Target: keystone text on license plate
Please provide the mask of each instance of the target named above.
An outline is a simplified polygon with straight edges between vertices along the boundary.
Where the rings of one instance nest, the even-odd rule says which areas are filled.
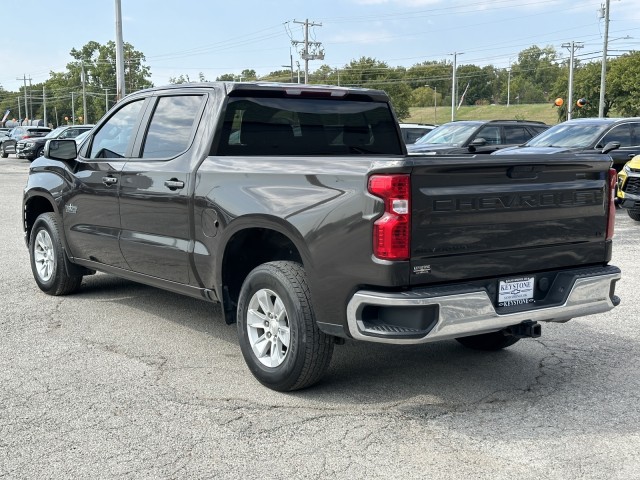
[[[522,278],[515,278],[499,281],[498,290],[498,307],[503,307],[527,304],[535,302],[533,298],[535,281],[534,277],[524,277]]]

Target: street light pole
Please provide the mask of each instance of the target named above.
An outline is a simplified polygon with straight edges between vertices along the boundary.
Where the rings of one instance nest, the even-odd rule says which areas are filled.
[[[452,83],[452,87],[451,110],[451,121],[455,121],[455,112],[457,91],[456,84],[457,57],[457,55],[464,53],[455,52],[450,55],[453,55],[453,62]]]
[[[438,87],[434,86],[434,124],[438,123],[437,122],[437,88]]]
[[[126,94],[124,68],[124,52],[122,28],[121,0],[115,0],[116,33],[116,102],[120,101]]]
[[[608,38],[609,20],[609,14],[610,0],[606,0],[604,7],[604,14],[605,24],[604,35],[603,52],[601,68],[600,97],[599,95],[599,118],[604,118],[605,89],[606,79]]]
[[[583,47],[582,42],[577,42],[573,41],[569,43],[562,44],[562,47],[569,48],[570,52],[569,69],[568,101],[567,102],[567,120],[572,120],[573,104],[573,82],[574,60],[575,50]]]
[[[511,73],[511,59],[509,59],[508,75],[507,92],[507,107],[511,106],[510,105],[510,93]]]

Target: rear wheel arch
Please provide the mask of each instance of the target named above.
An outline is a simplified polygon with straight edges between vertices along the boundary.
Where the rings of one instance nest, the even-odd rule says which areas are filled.
[[[290,232],[285,232],[277,226],[260,225],[243,228],[234,232],[225,244],[219,269],[219,284],[221,289],[218,293],[223,305],[223,312],[227,323],[234,323],[236,319],[236,310],[241,288],[245,279],[253,269],[262,264],[274,261],[292,261],[304,265],[309,262],[305,262],[306,252],[299,242],[294,241]]]

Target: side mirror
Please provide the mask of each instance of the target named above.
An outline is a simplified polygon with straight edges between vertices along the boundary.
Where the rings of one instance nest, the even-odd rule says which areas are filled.
[[[476,148],[482,146],[486,145],[486,139],[485,139],[481,137],[477,137],[472,140],[468,146],[468,151],[472,153],[476,151]]]
[[[486,145],[487,142],[485,138],[480,137],[476,137],[470,144],[470,146],[479,147],[477,146],[482,146]]]
[[[77,158],[77,146],[75,140],[53,140],[47,140],[44,149],[44,156],[51,159],[65,161],[72,160]]]
[[[613,141],[607,143],[602,150],[601,154],[605,154],[613,150],[620,148],[621,144],[618,142]]]

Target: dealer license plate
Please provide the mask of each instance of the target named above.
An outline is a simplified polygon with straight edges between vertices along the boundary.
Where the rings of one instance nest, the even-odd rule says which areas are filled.
[[[533,298],[534,293],[535,277],[523,277],[521,278],[513,278],[499,281],[498,290],[498,307],[503,307],[527,304],[535,302]]]

